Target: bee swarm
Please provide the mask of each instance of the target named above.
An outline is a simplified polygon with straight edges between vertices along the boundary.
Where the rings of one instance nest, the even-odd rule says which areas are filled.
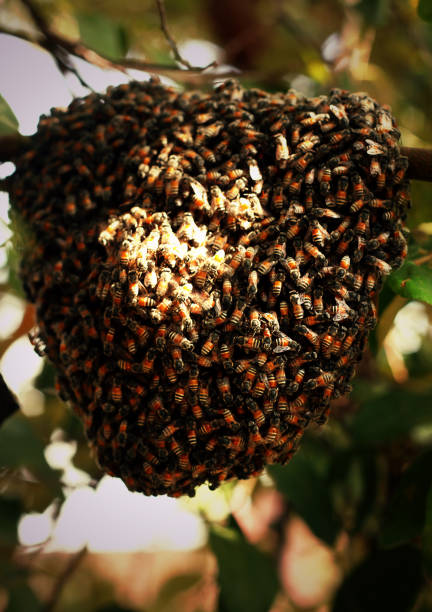
[[[146,83],[133,82],[73,101],[67,110],[54,109],[49,117],[42,117],[30,149],[17,161],[11,196],[15,223],[25,237],[20,272],[28,298],[36,304],[38,326],[32,339],[38,353],[46,354],[56,367],[61,398],[69,400],[81,420],[102,469],[123,479],[129,488],[150,495],[193,495],[196,486],[207,481],[214,488],[228,478],[257,476],[267,463],[286,463],[295,451],[307,424],[325,422],[331,399],[346,393],[376,316],[375,299],[386,275],[401,264],[407,252],[403,221],[410,202],[405,174],[407,160],[399,154],[399,133],[389,111],[364,94],[333,89],[328,96],[306,98],[297,93],[272,94],[256,89],[247,90],[230,80],[211,93],[179,92],[153,79]]]

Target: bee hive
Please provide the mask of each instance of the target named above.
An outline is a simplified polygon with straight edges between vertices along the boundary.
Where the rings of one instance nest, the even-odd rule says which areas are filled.
[[[374,301],[386,275],[401,264],[407,251],[403,223],[409,201],[405,172],[408,161],[399,154],[399,133],[389,111],[364,94],[333,89],[328,95],[308,99],[295,92],[271,94],[227,81],[210,94],[176,91],[154,79],[146,83],[133,82],[73,101],[67,110],[54,109],[49,117],[42,117],[28,151],[17,161],[11,194],[15,221],[26,236],[20,272],[28,298],[36,305],[38,327],[32,337],[35,348],[55,364],[61,398],[68,399],[81,420],[99,463],[109,474],[121,477],[129,488],[149,494],[192,495],[196,486],[207,481],[213,487],[232,477],[245,478],[259,474],[267,463],[286,463],[294,453],[307,424],[325,422],[331,399],[346,393],[376,316]]]

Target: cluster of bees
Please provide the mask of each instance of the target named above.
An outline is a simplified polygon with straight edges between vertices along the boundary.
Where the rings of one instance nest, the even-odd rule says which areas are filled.
[[[79,416],[100,465],[110,474],[121,477],[129,488],[146,494],[193,495],[196,486],[206,481],[214,488],[228,478],[257,476],[266,464],[290,460],[308,423],[326,421],[330,400],[346,393],[376,316],[375,299],[386,275],[401,264],[406,254],[405,215],[410,202],[405,175],[407,162],[398,149],[399,134],[389,110],[363,94],[334,89],[326,96],[307,98],[295,92],[271,94],[227,81],[210,94],[178,91],[153,79],[146,83],[133,82],[76,100],[66,109],[53,109],[50,116],[42,117],[30,148],[17,162],[12,191],[15,224],[22,237],[21,275],[28,298],[36,304],[38,326],[32,337],[36,350],[56,364],[60,396],[69,401]]]

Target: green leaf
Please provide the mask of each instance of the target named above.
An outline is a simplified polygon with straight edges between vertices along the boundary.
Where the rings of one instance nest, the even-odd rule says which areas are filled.
[[[42,391],[47,390],[51,390],[55,388],[55,379],[56,373],[54,367],[51,363],[44,359],[42,370],[35,379],[34,384],[35,388]]]
[[[337,512],[338,516],[345,517],[348,521],[350,532],[362,531],[365,523],[374,510],[377,502],[377,472],[376,457],[369,452],[359,452],[351,447],[333,453],[328,480],[328,485],[331,489],[333,505]]]
[[[14,134],[18,132],[18,127],[19,123],[13,112],[11,108],[4,98],[0,94],[0,135]]]
[[[15,546],[18,540],[17,535],[17,525],[22,513],[22,506],[20,501],[16,499],[1,497],[0,500],[0,515],[1,519],[0,524],[0,548],[4,546]]]
[[[328,484],[327,474],[323,474],[319,459],[304,447],[286,466],[274,465],[269,467],[269,472],[275,481],[279,491],[288,498],[296,510],[309,526],[312,532],[328,544],[332,546],[340,530],[340,526],[334,511]]]
[[[421,19],[425,21],[432,22],[432,1],[430,0],[419,0],[418,9],[418,14]]]
[[[425,266],[419,265],[409,261],[404,264],[400,269],[393,272],[388,281],[391,288],[394,292],[406,298],[422,301],[432,305],[432,270]]]
[[[4,588],[8,588],[13,585],[14,585],[19,581],[23,582],[28,576],[29,572],[29,568],[17,564],[14,558],[15,547],[10,547],[10,557],[7,559],[7,551],[4,547],[2,550],[2,554],[0,557],[0,566],[1,586]]]
[[[361,14],[366,23],[375,26],[384,24],[386,22],[389,12],[389,0],[361,0],[354,5],[356,10]]]
[[[29,585],[25,584],[20,584],[11,589],[8,594],[9,596],[8,604],[4,612],[37,612],[42,611],[43,608],[41,603]]]
[[[251,612],[261,612],[269,610],[279,587],[277,575],[277,568],[270,558],[246,541],[242,535],[235,531],[217,526],[213,526],[210,531],[209,538],[210,545],[217,558],[219,569],[219,584],[220,588],[219,611],[234,612],[244,611]]]
[[[76,15],[78,22],[81,40],[88,46],[97,52],[112,59],[119,59],[126,55],[128,48],[128,37],[125,28],[101,13],[79,13]]]
[[[407,612],[411,610],[423,582],[420,551],[411,547],[406,546],[388,551],[380,551],[369,557],[345,579],[337,593],[332,612],[382,612],[388,610],[392,612]]]
[[[355,518],[355,522],[353,526],[353,531],[361,531],[369,517],[372,515],[377,503],[377,498],[379,495],[379,488],[377,462],[377,457],[368,451],[357,457],[360,463],[360,467],[362,482],[361,495],[358,500],[356,507]]]
[[[42,443],[35,435],[27,419],[20,414],[13,416],[6,420],[0,432],[0,465],[15,468],[26,466],[35,468],[39,471],[46,472],[51,471],[44,456],[44,447]]]
[[[61,493],[58,479],[57,472],[50,467],[47,462],[44,455],[44,446],[41,440],[38,438],[30,425],[28,420],[20,414],[16,414],[7,419],[0,430],[0,466],[3,466],[15,469],[23,467],[27,467],[36,476],[51,483],[57,489],[59,494]]]
[[[181,574],[173,577],[163,584],[157,598],[156,602],[152,607],[153,612],[169,612],[175,608],[174,603],[175,598],[181,593],[196,585],[202,578],[202,574],[198,573],[191,573],[187,574]]]
[[[405,543],[421,534],[425,523],[427,495],[432,483],[432,451],[428,451],[417,457],[405,471],[395,492],[388,504],[380,531],[380,544],[386,548],[397,546]],[[432,512],[431,514],[431,525],[432,523]]]
[[[405,391],[393,391],[384,395],[372,398],[364,404],[354,417],[351,423],[350,429],[356,441],[363,444],[377,444],[387,442],[408,435],[410,431],[419,425],[432,422],[432,411],[430,407],[432,400],[431,394],[416,394]]]

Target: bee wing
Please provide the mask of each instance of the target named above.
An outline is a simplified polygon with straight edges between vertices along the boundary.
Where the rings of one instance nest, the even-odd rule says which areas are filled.
[[[366,139],[366,143],[368,144],[367,153],[369,155],[380,155],[385,153],[385,152],[381,146],[377,143],[369,139]]]

